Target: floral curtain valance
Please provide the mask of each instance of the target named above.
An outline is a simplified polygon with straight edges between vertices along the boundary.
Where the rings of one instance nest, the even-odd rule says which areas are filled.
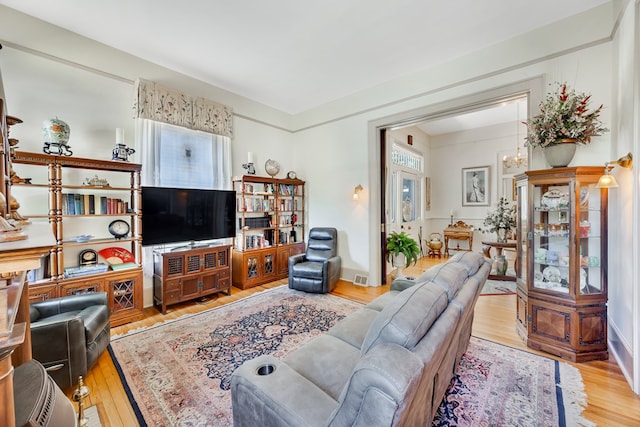
[[[233,111],[230,107],[199,97],[194,97],[170,88],[164,87],[154,82],[140,79],[136,80],[134,107],[134,117],[148,119],[233,138]]]

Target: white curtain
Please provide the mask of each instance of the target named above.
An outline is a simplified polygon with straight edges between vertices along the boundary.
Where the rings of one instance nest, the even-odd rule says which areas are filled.
[[[161,149],[163,145],[162,137],[165,137],[164,145],[166,150],[167,144],[167,134],[196,132],[158,122],[153,120],[138,118],[135,122],[136,146],[140,148],[142,159],[142,185],[157,186],[186,187],[182,181],[192,171],[186,168],[175,170],[181,159],[174,157],[171,162],[162,160]],[[194,153],[204,152],[209,153],[210,159],[198,159],[200,163],[205,162],[208,166],[194,172],[200,175],[211,174],[201,177],[202,188],[223,189],[231,189],[231,141],[229,137],[202,132],[198,132],[198,143],[210,145],[203,151],[198,147],[193,147]],[[190,152],[192,148],[186,148]],[[182,145],[180,149],[185,149]],[[195,182],[191,178],[190,182]]]

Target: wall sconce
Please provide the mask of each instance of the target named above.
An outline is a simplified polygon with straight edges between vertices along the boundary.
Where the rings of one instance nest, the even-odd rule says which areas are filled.
[[[359,199],[359,195],[363,190],[363,189],[362,185],[358,184],[354,189],[353,196],[353,200],[357,200]]]
[[[633,154],[629,153],[615,161],[605,162],[605,174],[601,176],[597,184],[596,183],[596,188],[617,188],[618,184],[614,176],[610,174],[614,167],[617,165],[624,168],[628,168],[632,167],[633,163],[632,155]]]

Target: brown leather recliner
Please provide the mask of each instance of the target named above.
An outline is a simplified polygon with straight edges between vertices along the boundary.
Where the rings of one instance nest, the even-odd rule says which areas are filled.
[[[30,304],[30,314],[33,358],[39,361],[47,370],[49,374],[63,390],[73,385],[77,384],[79,375],[84,377],[110,342],[109,309],[106,292],[93,293],[56,298]]]

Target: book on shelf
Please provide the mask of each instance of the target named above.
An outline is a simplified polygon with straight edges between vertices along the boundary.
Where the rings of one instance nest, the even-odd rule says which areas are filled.
[[[110,266],[111,270],[116,271],[137,268],[138,266],[136,263],[132,262],[124,262],[126,263],[115,264],[111,264]]]
[[[129,213],[129,202],[119,199],[111,198],[104,196],[98,196],[92,194],[62,193],[62,215],[91,215],[98,214],[102,215],[109,214],[120,214]]]
[[[102,273],[107,271],[109,266],[103,263],[97,263],[99,264],[86,265],[82,265],[70,267],[66,267],[64,270],[64,277],[67,278],[78,277],[82,276],[95,274]]]

